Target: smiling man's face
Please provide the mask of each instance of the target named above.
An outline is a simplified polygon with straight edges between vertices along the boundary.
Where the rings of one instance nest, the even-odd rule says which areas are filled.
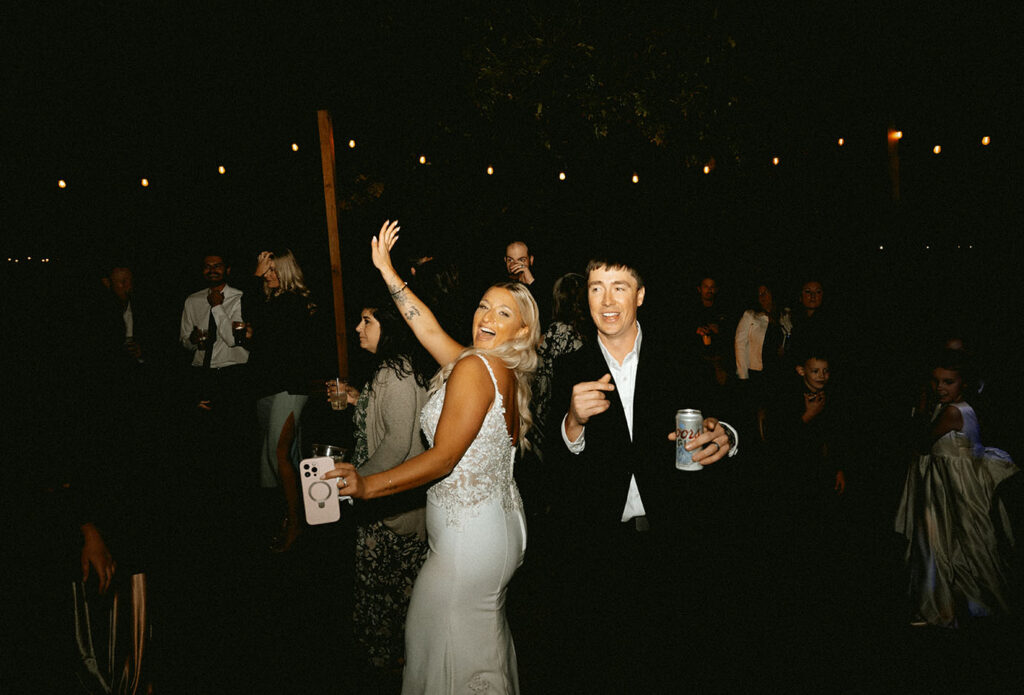
[[[588,278],[588,300],[591,316],[600,335],[606,339],[613,340],[630,334],[635,326],[638,307],[642,305],[645,292],[644,288],[638,288],[638,281],[627,268],[610,268],[603,266],[590,271]]]

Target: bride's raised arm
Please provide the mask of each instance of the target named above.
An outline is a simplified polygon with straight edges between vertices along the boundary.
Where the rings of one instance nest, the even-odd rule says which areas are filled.
[[[378,234],[371,241],[371,250],[373,262],[380,272],[395,304],[419,341],[442,367],[455,360],[464,348],[446,333],[431,311],[410,289],[407,282],[403,282],[394,268],[389,254],[398,239],[399,228],[397,221],[385,221]]]

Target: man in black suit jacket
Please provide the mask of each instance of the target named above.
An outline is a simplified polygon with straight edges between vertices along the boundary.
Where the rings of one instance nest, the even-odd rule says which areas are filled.
[[[556,363],[551,413],[564,413],[548,440],[552,448],[561,440],[568,454],[553,462],[563,482],[559,493],[566,533],[564,564],[572,569],[566,578],[570,622],[578,627],[578,634],[567,641],[580,650],[574,659],[592,688],[631,688],[662,685],[664,659],[680,656],[678,640],[686,607],[677,598],[700,590],[701,577],[686,576],[687,557],[693,553],[715,484],[718,471],[684,472],[674,468],[673,418],[678,408],[698,408],[707,413],[715,407],[707,398],[712,391],[705,370],[681,364],[686,352],[657,342],[657,335],[643,331],[636,317],[645,295],[643,280],[634,267],[615,259],[592,260],[587,269],[589,308],[597,331],[596,340]],[[705,431],[687,447],[700,464],[712,464],[736,452],[736,432],[711,416],[704,420]]]

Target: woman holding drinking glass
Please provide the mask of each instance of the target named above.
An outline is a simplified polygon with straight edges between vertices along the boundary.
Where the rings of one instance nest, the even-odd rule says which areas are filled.
[[[352,507],[356,522],[354,622],[355,637],[372,667],[392,671],[404,662],[404,624],[413,584],[427,553],[423,487]],[[429,380],[438,366],[419,344],[386,294],[381,301],[362,309],[356,330],[361,348],[373,356],[374,365],[370,377],[354,402],[355,445],[351,463],[363,477],[389,470],[424,451],[420,428],[420,412],[427,401]],[[335,393],[336,383],[328,382],[328,395]],[[354,389],[348,394],[351,401]]]

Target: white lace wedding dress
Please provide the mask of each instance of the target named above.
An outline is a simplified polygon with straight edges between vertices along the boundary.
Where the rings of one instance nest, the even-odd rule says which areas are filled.
[[[403,677],[402,695],[437,695],[453,693],[489,693],[510,694],[519,693],[515,650],[504,611],[507,585],[525,555],[526,531],[521,499],[513,477],[514,446],[506,428],[503,401],[488,360],[483,359],[495,388],[495,398],[474,441],[450,475],[428,489],[426,518],[430,551],[415,583],[406,623],[406,664]],[[421,414],[422,427],[432,447],[446,391],[444,386],[428,401]]]

